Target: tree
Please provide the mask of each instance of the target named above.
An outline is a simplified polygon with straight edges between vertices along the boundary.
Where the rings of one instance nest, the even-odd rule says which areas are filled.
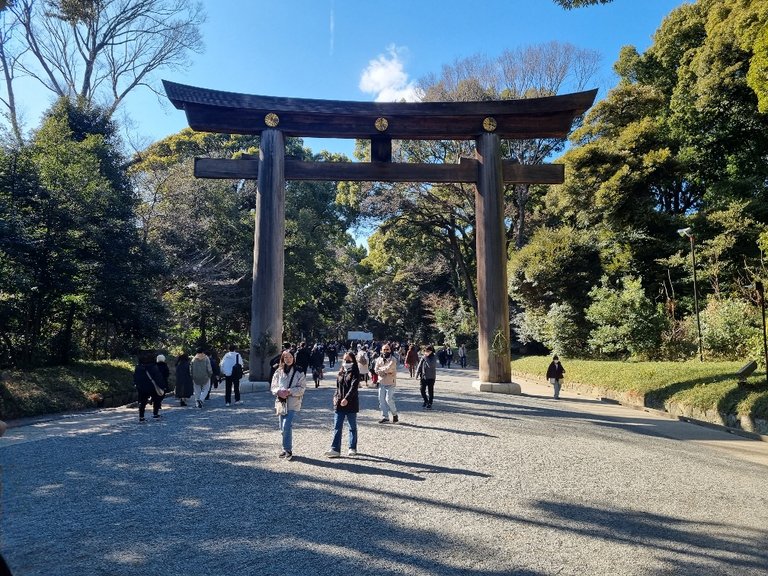
[[[152,338],[162,314],[153,293],[151,257],[139,244],[133,217],[134,198],[123,169],[124,159],[118,150],[114,126],[101,110],[61,99],[51,110],[29,145],[7,155],[0,193],[3,218],[11,234],[0,246],[2,266],[14,271],[9,279],[3,278],[3,299],[1,316],[7,319],[3,341],[14,364],[24,366],[46,363],[66,363],[75,355],[101,357],[123,354],[143,338]]]
[[[6,27],[0,39],[0,60],[5,72],[6,97],[4,101],[15,132],[21,132],[18,128],[18,112],[13,94],[13,73],[19,69],[57,96],[78,99],[89,105],[99,105],[109,118],[129,93],[140,86],[152,88],[153,73],[163,67],[180,68],[186,64],[189,52],[198,52],[203,48],[198,26],[205,20],[200,3],[183,0],[16,0],[7,8],[17,24],[16,28]]]
[[[382,232],[383,244],[374,249],[383,253],[393,249],[386,260],[400,263],[395,269],[414,271],[408,274],[394,274],[407,282],[419,275],[422,284],[431,286],[415,295],[413,283],[398,290],[402,301],[413,303],[430,291],[444,295],[451,293],[461,299],[459,309],[477,310],[475,287],[475,235],[474,186],[465,184],[373,184],[340,186],[338,201],[353,208],[361,217],[374,222]],[[463,59],[443,68],[440,75],[430,75],[420,81],[424,101],[472,101],[496,99],[514,99],[554,95],[561,91],[581,89],[593,74],[597,60],[597,54],[565,44],[550,43],[545,45],[511,50],[494,59],[478,55]],[[438,141],[404,141],[393,144],[393,157],[400,162],[435,163],[458,163],[462,157],[475,155],[474,142]],[[516,246],[521,247],[528,238],[527,215],[530,210],[532,189],[526,185],[506,187],[508,238]],[[563,140],[542,139],[530,141],[503,142],[503,153],[508,159],[527,164],[540,163],[563,146]],[[426,266],[421,255],[427,249],[434,249],[439,266]],[[361,159],[366,158],[367,150],[359,149]],[[432,270],[431,278],[424,278]]]
[[[522,303],[527,308],[537,308],[546,313],[551,305],[568,301],[575,309],[584,309],[588,302],[587,295],[592,285],[600,278],[599,239],[595,234],[579,231],[566,227],[555,230],[542,228],[538,230],[531,242],[521,250],[513,252],[510,259],[508,274],[511,296]]]
[[[253,249],[253,217],[250,211],[255,208],[256,182],[244,180],[202,180],[194,177],[192,163],[195,156],[230,158],[258,152],[259,137],[200,133],[185,129],[154,144],[137,156],[131,170],[142,200],[139,212],[143,235],[146,241],[157,245],[163,256],[164,272],[161,277],[162,293],[172,312],[168,332],[169,344],[185,348],[198,345],[224,346],[230,341],[245,341],[249,324]],[[316,337],[330,328],[338,329],[343,315],[342,304],[346,295],[348,279],[341,269],[341,255],[350,242],[335,202],[336,189],[332,183],[287,182],[286,209],[284,324],[286,338]],[[287,139],[287,154],[306,159],[334,158],[324,153],[315,157],[296,139]]]

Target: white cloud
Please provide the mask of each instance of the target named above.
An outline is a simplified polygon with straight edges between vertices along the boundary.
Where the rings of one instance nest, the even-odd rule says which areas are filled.
[[[404,100],[410,102],[420,101],[420,93],[414,81],[409,81],[408,75],[405,71],[402,59],[405,49],[390,45],[385,54],[380,54],[376,59],[371,60],[361,76],[359,87],[363,92],[376,95],[375,102],[394,102]]]

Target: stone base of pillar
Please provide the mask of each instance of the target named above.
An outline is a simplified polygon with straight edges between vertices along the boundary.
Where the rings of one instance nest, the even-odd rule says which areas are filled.
[[[246,393],[269,391],[271,387],[270,383],[265,381],[256,381],[252,382],[245,379],[241,379],[240,384],[240,390],[241,394]]]
[[[471,386],[475,389],[482,392],[487,392],[505,394],[513,394],[517,395],[521,394],[521,387],[519,384],[512,382],[498,383],[477,381],[473,381]]]

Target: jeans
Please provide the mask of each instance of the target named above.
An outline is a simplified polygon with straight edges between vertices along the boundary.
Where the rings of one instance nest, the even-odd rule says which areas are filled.
[[[560,391],[561,389],[561,379],[550,378],[550,382],[552,383],[554,390],[554,398],[559,398]]]
[[[292,426],[296,411],[294,410],[289,410],[286,415],[279,415],[279,426],[282,433],[282,446],[284,451],[292,452]]]
[[[434,394],[434,388],[435,380],[434,378],[428,379],[422,378],[420,381],[420,389],[421,395],[424,401],[428,406],[432,405]]]
[[[459,358],[460,360],[460,364],[462,368],[466,368],[466,356],[460,356]]]
[[[234,385],[235,402],[240,401],[240,379],[235,380],[232,376],[225,376],[225,403],[231,403],[232,389]]]
[[[379,402],[382,415],[383,418],[387,418],[390,410],[395,417],[398,414],[394,396],[395,392],[395,386],[388,386],[380,385],[378,390]]]
[[[332,442],[331,449],[340,453],[343,425],[345,418],[347,419],[349,431],[349,449],[357,450],[357,413],[337,412],[334,415],[334,434]]]

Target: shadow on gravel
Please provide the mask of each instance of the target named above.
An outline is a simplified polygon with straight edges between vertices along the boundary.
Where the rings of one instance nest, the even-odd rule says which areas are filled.
[[[743,437],[730,434],[724,431],[669,419],[660,419],[636,416],[634,411],[626,409],[627,416],[591,415],[581,411],[567,409],[571,400],[555,400],[551,397],[509,396],[507,401],[486,399],[482,397],[468,396],[464,397],[452,397],[441,406],[441,410],[481,417],[514,419],[519,420],[524,418],[557,420],[561,422],[588,420],[597,426],[620,429],[635,434],[682,441],[709,438],[717,432],[719,440],[745,441]],[[532,399],[536,404],[519,402],[521,398]],[[597,400],[587,404],[606,405]]]
[[[763,574],[768,563],[768,531],[749,529],[736,524],[695,522],[670,515],[592,504],[515,497],[499,485],[492,500],[477,500],[472,490],[488,484],[489,475],[472,470],[367,454],[331,461],[297,454],[292,462],[277,461],[277,434],[269,395],[253,395],[244,409],[171,410],[167,421],[140,426],[134,420],[116,422],[110,432],[51,437],[34,443],[9,446],[2,450],[2,515],[0,519],[3,553],[15,575],[94,574],[129,576],[346,576],[546,576],[568,568],[570,574],[602,549],[614,554],[625,570],[614,573],[662,575]],[[494,400],[476,396],[451,394],[440,399],[440,410],[469,416],[566,421],[590,416],[524,398]],[[308,450],[330,442],[329,393],[309,395],[296,427]],[[599,425],[621,426],[634,433],[648,433],[648,426],[638,430],[639,420],[599,416]],[[403,408],[414,405],[415,394],[403,394]],[[644,567],[631,564],[638,554],[650,565]],[[365,418],[370,418],[373,406],[368,398]],[[554,544],[567,543],[571,550],[557,550]],[[387,426],[387,433],[408,428]]]
[[[327,469],[342,470],[358,474],[364,474],[389,477],[399,479],[419,481],[425,481],[423,477],[411,473],[366,465],[358,463],[366,457],[359,455],[353,459],[347,459],[339,458],[331,460],[314,459],[309,457],[301,456],[295,456],[293,461]]]
[[[535,524],[551,527],[572,534],[609,542],[615,542],[652,549],[665,566],[663,570],[642,573],[661,574],[764,574],[768,563],[768,530],[750,530],[741,526],[701,521],[693,522],[663,515],[617,508],[601,508],[572,503],[545,501],[537,501],[534,506],[541,515]]]
[[[497,436],[486,433],[467,430],[463,430],[455,428],[447,428],[414,424],[410,422],[401,422],[397,427],[404,428],[408,428],[424,430],[441,431],[465,436],[469,436],[489,438],[497,438]]]

